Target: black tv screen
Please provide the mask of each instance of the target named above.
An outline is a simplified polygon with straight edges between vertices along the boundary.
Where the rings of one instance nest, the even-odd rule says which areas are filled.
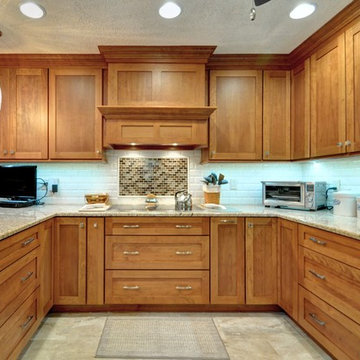
[[[4,198],[16,200],[36,199],[37,193],[37,184],[36,180],[37,176],[37,166],[21,166],[5,165],[0,167],[0,198]]]

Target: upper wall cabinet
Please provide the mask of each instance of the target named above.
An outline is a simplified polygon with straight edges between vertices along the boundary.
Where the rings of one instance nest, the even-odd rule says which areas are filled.
[[[314,157],[345,153],[346,127],[345,100],[345,35],[343,34],[338,37],[314,53],[311,57],[311,156]]]
[[[346,78],[347,110],[347,142],[346,140],[347,151],[351,152],[360,151],[360,23],[357,23],[350,28],[346,33],[346,72],[347,80]]]
[[[2,106],[0,112],[0,128],[1,132],[0,139],[0,158],[8,160],[27,159],[47,159],[48,155],[48,78],[47,69],[27,69],[20,68],[16,69],[0,69],[0,84],[3,96]]]
[[[50,159],[102,159],[102,117],[97,108],[102,102],[102,73],[101,69],[93,68],[55,68],[50,70],[49,93],[49,132],[50,154]]]
[[[291,93],[291,160],[305,159],[310,157],[310,59],[307,59],[304,63],[292,70],[291,75],[292,84]]]
[[[264,113],[263,118],[263,160],[290,160],[290,71],[264,71],[264,94],[263,109]]]
[[[109,64],[108,71],[108,99],[109,105],[138,106],[203,106],[205,101],[205,70],[203,64],[157,64],[151,63],[141,64],[118,64]]]
[[[226,70],[210,71],[210,106],[217,106],[217,110],[211,115],[210,119],[209,134],[210,138],[209,145],[209,160],[260,160],[262,156],[262,71]]]

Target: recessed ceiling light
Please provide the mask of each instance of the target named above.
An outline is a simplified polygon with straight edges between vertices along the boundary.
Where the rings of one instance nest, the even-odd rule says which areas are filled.
[[[166,19],[171,19],[176,17],[180,15],[181,11],[181,9],[176,3],[172,2],[167,2],[162,6],[160,7],[159,12],[160,16],[161,16]]]
[[[301,3],[293,9],[290,13],[290,18],[295,19],[301,19],[311,15],[315,10],[316,9],[316,5],[308,3]]]
[[[30,18],[37,19],[38,19],[42,18],[45,14],[45,9],[41,6],[33,2],[27,2],[19,5],[20,10],[22,14]]]

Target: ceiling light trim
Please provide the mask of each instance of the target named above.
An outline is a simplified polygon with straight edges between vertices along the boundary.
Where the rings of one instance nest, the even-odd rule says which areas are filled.
[[[317,7],[316,4],[305,2],[298,4],[290,13],[289,16],[292,19],[296,20],[305,18],[311,15],[315,12]]]
[[[46,11],[44,7],[35,2],[31,1],[27,1],[19,4],[19,9],[22,14],[27,17],[35,20],[43,18],[46,14]]]
[[[169,1],[165,3],[159,8],[159,15],[164,18],[167,19],[172,19],[177,17],[181,14],[182,10],[180,6],[174,2],[170,1]]]

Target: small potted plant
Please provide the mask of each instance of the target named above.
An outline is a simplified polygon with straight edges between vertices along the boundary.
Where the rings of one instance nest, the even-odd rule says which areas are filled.
[[[210,203],[215,204],[219,204],[220,202],[220,186],[228,183],[228,181],[224,179],[225,177],[224,175],[220,173],[218,177],[215,173],[211,173],[211,174],[205,177],[202,181],[204,184],[203,188],[204,194],[205,203],[208,204]]]

